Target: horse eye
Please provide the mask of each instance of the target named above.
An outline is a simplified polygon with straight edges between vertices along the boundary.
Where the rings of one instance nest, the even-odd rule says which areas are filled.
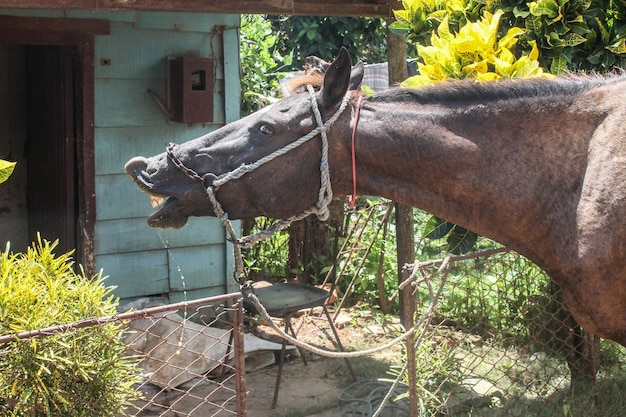
[[[269,136],[273,134],[274,132],[273,128],[270,126],[266,124],[263,124],[259,126],[258,131],[262,134],[266,136]]]

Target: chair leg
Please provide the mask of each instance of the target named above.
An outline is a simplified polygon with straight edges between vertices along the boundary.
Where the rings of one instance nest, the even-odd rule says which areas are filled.
[[[332,319],[325,305],[324,304],[323,310],[328,321],[340,351],[345,351],[343,346],[340,340],[339,335],[334,324]],[[349,371],[351,375],[353,381],[357,380],[355,373],[348,359],[349,358],[344,358]]]
[[[274,396],[272,404],[272,409],[275,409],[277,404],[283,367],[285,359],[286,348],[287,340],[283,338],[281,348],[281,352],[279,358],[279,366],[276,379],[275,387]],[[287,315],[283,318],[285,325],[285,333],[289,332],[295,339],[296,335],[291,322],[291,315]],[[308,365],[305,354],[301,347],[297,347],[300,353],[302,359],[305,365]]]
[[[275,385],[274,395],[272,405],[272,409],[275,409],[277,404],[279,392],[283,366],[285,358],[286,346],[286,339],[283,338],[282,343],[281,350],[279,358],[279,365]],[[287,316],[285,319],[285,331],[287,331],[290,326],[290,320]]]

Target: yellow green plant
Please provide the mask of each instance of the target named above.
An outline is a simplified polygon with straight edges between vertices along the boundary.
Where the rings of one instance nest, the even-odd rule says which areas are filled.
[[[122,324],[110,322],[102,325],[60,332],[53,335],[11,341],[0,345],[0,416],[59,417],[111,417],[124,415],[123,407],[139,396],[132,386],[140,380],[136,359],[125,354],[126,345],[122,342]],[[11,254],[8,249],[0,254],[0,335],[14,334],[73,322],[92,317],[108,316],[115,313],[117,301],[111,294],[112,288],[103,286],[101,273],[90,279],[75,272],[69,253],[56,256],[53,251],[59,242],[51,243],[41,239],[24,253]]]
[[[436,32],[432,33],[430,46],[418,45],[417,50],[424,63],[418,62],[418,68],[419,74],[406,80],[402,85],[408,87],[418,87],[449,79],[455,79],[474,78],[480,81],[489,81],[501,78],[546,76],[538,61],[539,52],[535,42],[531,42],[532,48],[529,54],[524,54],[517,59],[512,49],[517,42],[519,36],[524,33],[523,29],[515,27],[509,29],[505,35],[498,40],[498,26],[503,12],[499,11],[494,14],[484,12],[483,18],[475,22],[468,22],[455,33],[450,30],[447,17],[441,22]]]
[[[391,24],[391,29],[400,31],[403,33],[408,30],[418,33],[425,29],[429,20],[441,22],[446,17],[453,13],[458,12],[463,13],[465,9],[465,0],[454,0],[450,1],[440,0],[402,0],[403,9],[393,11],[396,21]]]
[[[453,0],[449,2],[438,0],[402,0],[402,10],[394,10],[396,21],[389,28],[396,33],[406,34],[410,43],[430,45],[431,33],[437,30],[444,17],[448,16],[448,24],[451,32],[458,33],[460,28],[468,22],[477,22],[485,12],[496,13],[499,9],[503,14],[500,27],[500,37],[504,35],[509,28],[518,27],[525,30],[516,49],[529,53],[531,49],[531,41],[535,41],[540,54],[539,60],[542,67],[551,73],[557,75],[570,71],[588,71],[605,72],[626,66],[626,2],[610,0],[539,0],[529,1],[517,0],[504,2],[500,0]]]
[[[0,159],[0,183],[4,182],[6,181],[13,171],[16,164],[15,162],[11,162]]]

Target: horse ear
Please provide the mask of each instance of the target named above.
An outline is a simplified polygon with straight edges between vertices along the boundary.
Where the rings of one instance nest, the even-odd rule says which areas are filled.
[[[324,112],[331,112],[339,106],[349,87],[351,76],[351,59],[349,53],[345,47],[342,47],[334,61],[329,66],[325,75],[322,88],[320,92],[320,104]]]
[[[364,65],[362,61],[358,61],[352,68],[351,72],[349,90],[355,90],[359,89],[363,79],[364,75]]]

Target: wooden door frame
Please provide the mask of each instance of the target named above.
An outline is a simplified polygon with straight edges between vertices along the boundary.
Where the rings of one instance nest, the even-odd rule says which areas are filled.
[[[94,65],[94,35],[110,34],[108,20],[98,19],[37,18],[0,15],[0,43],[24,45],[48,45],[76,47],[78,62],[76,86],[82,91],[76,109],[77,126],[76,130],[78,183],[78,197],[77,242],[75,260],[82,265],[89,276],[95,274],[95,245],[94,241],[96,214],[94,146],[94,86],[95,82]]]

